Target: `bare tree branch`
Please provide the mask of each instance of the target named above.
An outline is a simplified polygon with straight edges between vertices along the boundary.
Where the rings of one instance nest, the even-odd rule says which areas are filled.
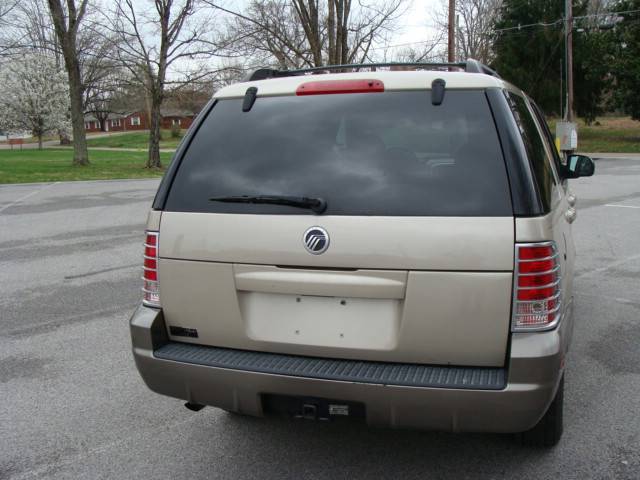
[[[229,37],[235,39],[230,50],[245,53],[249,62],[258,63],[262,60],[268,63],[276,63],[282,68],[296,68],[304,65],[319,66],[334,64],[360,62],[369,58],[374,44],[384,42],[390,33],[399,17],[404,11],[405,0],[381,0],[365,3],[361,0],[356,5],[350,0],[252,0],[244,12],[235,12],[219,5],[217,0],[205,0],[209,5],[234,16],[234,20],[228,25]]]
[[[115,0],[112,10],[103,12],[105,30],[118,39],[118,46],[113,57],[139,84],[144,92],[150,124],[150,129],[148,167],[161,167],[159,149],[161,114],[161,108],[166,97],[167,84],[190,84],[212,74],[210,69],[192,68],[191,75],[184,75],[172,69],[176,65],[193,62],[198,59],[210,58],[217,52],[212,11],[202,0],[149,0],[145,2],[129,0]],[[148,9],[150,2],[154,6]]]

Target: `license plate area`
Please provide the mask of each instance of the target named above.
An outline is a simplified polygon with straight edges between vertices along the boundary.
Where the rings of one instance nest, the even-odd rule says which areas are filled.
[[[396,347],[401,313],[401,301],[394,299],[353,298],[279,294],[256,292],[241,292],[239,296],[242,315],[246,326],[248,337],[256,341],[371,350],[391,350]]]
[[[267,415],[283,416],[293,418],[310,420],[331,421],[348,419],[359,421],[364,421],[366,417],[365,404],[358,402],[320,398],[318,397],[295,396],[272,394],[262,394],[261,397],[263,412]]]

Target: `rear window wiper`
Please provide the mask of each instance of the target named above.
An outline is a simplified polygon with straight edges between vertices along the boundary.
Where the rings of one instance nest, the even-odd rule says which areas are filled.
[[[327,202],[321,198],[275,195],[242,195],[240,196],[219,196],[209,198],[209,201],[215,202],[236,203],[261,204],[266,204],[283,205],[309,209],[318,214],[323,213],[327,207]]]

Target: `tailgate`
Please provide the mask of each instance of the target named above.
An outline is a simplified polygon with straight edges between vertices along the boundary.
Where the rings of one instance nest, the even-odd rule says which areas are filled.
[[[171,335],[173,340],[223,347],[325,357],[416,363],[488,366],[502,366],[506,355],[511,305],[514,233],[513,217],[381,217],[285,215],[247,215],[163,212],[161,223],[159,275],[163,311],[167,326],[197,330],[197,338]],[[327,230],[331,245],[323,255],[308,254],[302,240],[303,233],[315,224]]]

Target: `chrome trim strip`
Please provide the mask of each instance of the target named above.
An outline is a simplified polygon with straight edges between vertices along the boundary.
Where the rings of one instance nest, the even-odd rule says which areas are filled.
[[[552,239],[547,241],[535,242],[518,242],[516,243],[516,247],[536,247],[549,246],[553,246],[555,251],[556,249],[555,243]]]
[[[558,264],[557,266],[550,270],[540,272],[526,273],[520,273],[519,276],[528,276],[543,275],[557,272],[560,270],[560,266]]]
[[[559,278],[555,281],[549,284],[537,286],[528,287],[518,286],[518,290],[531,290],[548,288],[556,286],[560,283],[561,279],[561,277],[557,277]]]
[[[544,301],[555,300],[560,298],[561,297],[561,293],[559,290],[555,295],[539,300],[519,300],[518,303],[521,304],[538,303]]]
[[[555,259],[559,257],[558,253],[553,254],[555,255],[550,256],[532,259],[519,259],[518,257],[518,261],[521,262],[527,263],[528,262],[543,261]]]

